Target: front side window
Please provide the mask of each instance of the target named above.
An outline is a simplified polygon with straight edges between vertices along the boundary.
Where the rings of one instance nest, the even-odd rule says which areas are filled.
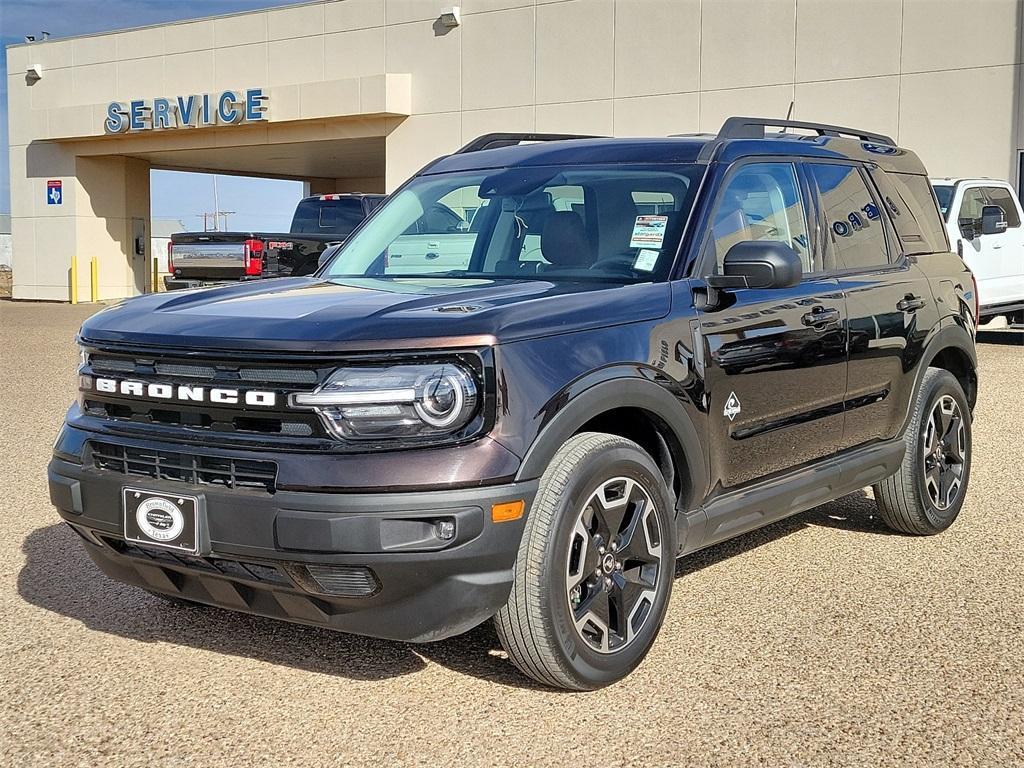
[[[890,262],[884,226],[879,207],[860,169],[854,166],[838,164],[810,163],[807,167],[816,185],[827,230],[825,254],[825,270],[868,269],[883,266]]]
[[[965,190],[963,196],[957,218],[961,229],[974,227],[975,224],[980,222],[982,213],[982,208],[987,202],[984,191],[981,187],[973,187]]]
[[[704,166],[640,167],[618,165],[603,167],[532,167],[446,173],[419,177],[389,199],[343,248],[322,274],[328,278],[366,277],[415,279],[440,278],[541,279],[555,281],[638,282],[664,278],[668,274]]]
[[[1021,224],[1016,205],[1013,200],[1010,193],[1006,188],[1000,187],[985,187],[984,191],[989,205],[997,205],[1002,209],[1007,223],[1007,228],[1017,228]]]
[[[738,243],[748,241],[771,241],[785,243],[794,249],[801,258],[804,273],[814,272],[807,233],[805,213],[795,168],[792,163],[751,163],[740,168],[726,181],[712,218],[712,243],[719,271],[730,248]]]

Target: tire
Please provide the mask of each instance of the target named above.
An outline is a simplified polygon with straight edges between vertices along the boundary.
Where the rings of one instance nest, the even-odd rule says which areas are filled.
[[[623,679],[644,659],[660,630],[671,592],[676,551],[674,508],[666,481],[651,457],[633,442],[617,436],[598,433],[581,433],[568,440],[554,457],[540,481],[538,495],[530,511],[516,561],[513,586],[507,603],[494,618],[498,636],[515,667],[541,684],[573,690],[592,690]]]
[[[925,373],[905,437],[907,449],[901,468],[896,474],[874,486],[874,493],[881,518],[888,527],[897,532],[915,535],[933,535],[946,530],[956,519],[962,506],[968,486],[972,454],[971,435],[971,412],[961,385],[951,373],[943,369],[929,368]],[[947,453],[941,432],[947,433],[950,443],[956,443],[955,450]],[[944,467],[956,478],[947,482]],[[943,421],[944,417],[949,419],[948,431]]]

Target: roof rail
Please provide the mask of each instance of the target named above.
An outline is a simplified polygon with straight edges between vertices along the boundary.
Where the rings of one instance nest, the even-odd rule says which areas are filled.
[[[562,134],[532,133],[489,133],[476,138],[452,154],[461,154],[516,145],[526,142],[538,142],[557,141],[575,139],[605,138],[592,135]]]
[[[820,123],[779,119],[773,119],[750,117],[733,117],[727,118],[717,135],[717,139],[765,139],[766,127],[794,128],[815,131],[820,136],[829,136],[833,137],[848,136],[875,143],[895,146],[895,142],[890,136],[850,128]]]

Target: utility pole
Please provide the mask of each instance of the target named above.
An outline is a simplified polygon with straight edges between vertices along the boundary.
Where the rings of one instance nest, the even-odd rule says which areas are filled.
[[[224,220],[224,230],[227,229],[228,216],[235,213],[234,211],[221,211],[219,204],[219,192],[218,187],[217,174],[213,174],[213,192],[214,210],[211,212],[205,212],[202,214],[204,222],[204,231],[222,231],[220,226],[221,216]],[[212,221],[212,229],[210,225]]]

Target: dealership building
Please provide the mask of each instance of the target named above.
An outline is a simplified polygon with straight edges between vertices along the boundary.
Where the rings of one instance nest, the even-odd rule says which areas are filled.
[[[1018,182],[1024,132],[1021,128],[1021,0],[869,0],[863,3],[810,0],[463,0],[459,7],[431,0],[331,0],[81,37],[20,44],[7,48],[14,296],[23,299],[69,300],[72,256],[77,257],[78,293],[89,296],[89,260],[96,259],[101,300],[149,291],[151,266],[150,169],[173,169],[303,180],[312,193],[391,191],[426,162],[488,131],[563,132],[623,136],[715,132],[727,115],[785,116],[854,126],[889,135],[918,152],[934,175],[992,176]]]

